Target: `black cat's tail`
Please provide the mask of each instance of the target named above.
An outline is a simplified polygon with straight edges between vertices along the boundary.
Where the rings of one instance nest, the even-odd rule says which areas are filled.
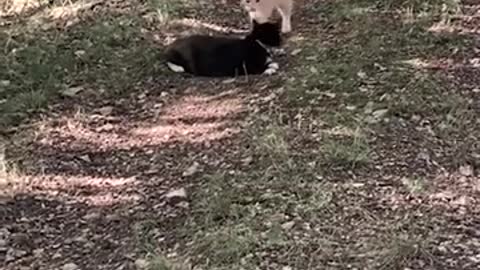
[[[282,45],[282,42],[280,26],[278,23],[267,22],[265,23],[258,23],[253,19],[253,28],[249,35],[245,38],[248,40],[257,40],[268,46],[274,47],[278,47]]]

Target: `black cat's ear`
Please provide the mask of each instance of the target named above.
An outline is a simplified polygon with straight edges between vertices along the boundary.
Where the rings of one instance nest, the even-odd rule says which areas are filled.
[[[255,26],[259,25],[257,21],[254,19],[252,20],[253,26]]]

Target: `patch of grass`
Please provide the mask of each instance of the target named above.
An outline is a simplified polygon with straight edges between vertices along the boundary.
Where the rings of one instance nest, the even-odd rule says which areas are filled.
[[[176,262],[173,262],[165,257],[165,256],[158,255],[155,255],[148,257],[147,260],[148,265],[146,269],[149,270],[188,270],[192,268]]]
[[[436,103],[436,106],[433,106],[433,110],[436,115],[440,117],[439,122],[436,126],[439,131],[441,135],[448,135],[452,133],[467,132],[475,126],[475,122],[477,118],[474,109],[472,108],[473,100],[469,100],[455,94],[451,94],[446,98],[441,100]]]
[[[424,178],[422,177],[408,178],[410,177],[403,177],[402,180],[402,184],[404,184],[411,194],[418,194],[423,192],[426,188],[426,182]]]
[[[235,211],[235,203],[239,195],[238,190],[235,189],[224,174],[212,175],[206,177],[207,184],[200,194],[198,196],[198,208],[203,221],[201,222],[207,226],[211,226],[215,224],[239,216]]]
[[[155,232],[157,225],[154,221],[150,220],[144,220],[146,221],[139,222],[133,225],[134,233],[136,240],[138,248],[143,252],[147,254],[154,254],[156,246],[155,241]]]
[[[0,135],[0,195],[4,195],[10,193],[11,191],[15,192],[16,189],[21,190],[26,186],[27,180],[22,176],[26,175],[20,170],[18,165],[15,161],[10,159],[9,154],[7,149],[12,146],[10,145],[13,143]]]
[[[237,269],[241,266],[242,262],[246,263],[250,260],[255,248],[257,240],[252,230],[248,227],[242,224],[235,226],[225,226],[215,231],[207,232],[203,232],[195,237],[192,247],[192,255],[198,260],[203,261],[204,265],[212,269]]]
[[[263,134],[255,139],[259,148],[259,152],[268,155],[272,162],[281,164],[288,163],[289,157],[289,146],[286,137],[285,130],[277,124],[273,124],[268,126],[263,130]]]
[[[417,78],[415,69],[400,64],[401,61],[417,58],[429,60],[452,56],[452,52],[468,48],[471,41],[454,34],[446,35],[435,35],[427,30],[437,19],[432,15],[428,15],[421,21],[411,24],[405,24],[391,15],[381,14],[376,11],[374,16],[368,13],[362,13],[356,14],[354,19],[337,18],[335,14],[346,8],[362,7],[362,2],[370,5],[376,1],[357,2],[353,3],[343,1],[339,3],[327,5],[325,15],[333,21],[344,20],[350,29],[349,33],[340,40],[331,44],[310,40],[299,41],[298,45],[304,49],[297,55],[299,62],[292,72],[291,79],[287,80],[286,102],[293,107],[316,106],[334,104],[341,98],[350,104],[358,106],[386,94],[415,85],[415,89],[407,89],[411,91],[422,89],[439,92],[438,84],[431,84],[429,80],[421,79],[412,82],[412,78]]]
[[[347,166],[353,168],[359,165],[367,163],[369,159],[370,149],[369,145],[366,138],[358,128],[353,134],[352,138],[347,138],[343,140],[340,140],[332,138],[328,138],[325,142],[323,148],[323,152],[326,158],[330,163],[334,165]]]
[[[409,236],[402,236],[400,237],[395,237],[383,242],[382,245],[389,243],[386,248],[383,248],[377,258],[378,269],[386,270],[389,269],[403,269],[406,267],[410,266],[413,260],[421,259],[430,266],[434,263],[433,256],[429,251],[428,243],[422,239]]]
[[[27,116],[47,106],[49,102],[59,97],[62,92],[70,88],[79,86],[99,92],[103,91],[108,94],[120,95],[145,79],[159,71],[159,58],[161,51],[157,46],[145,39],[139,31],[141,22],[133,17],[122,16],[116,17],[103,16],[101,20],[90,22],[82,22],[64,31],[46,30],[29,31],[24,25],[12,25],[0,35],[0,74],[2,74],[0,86],[0,126],[3,130],[16,125]]]
[[[172,19],[179,17],[186,8],[187,2],[183,0],[149,0],[148,3],[150,7],[154,10],[156,18],[161,24],[166,24]]]

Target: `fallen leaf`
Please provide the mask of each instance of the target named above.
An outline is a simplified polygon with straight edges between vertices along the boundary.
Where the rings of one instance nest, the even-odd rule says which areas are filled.
[[[295,222],[294,221],[291,221],[287,222],[281,225],[281,226],[284,230],[288,230],[292,229],[295,224]]]
[[[185,177],[186,176],[191,176],[196,173],[199,169],[199,164],[196,162],[194,162],[191,166],[184,171],[182,175]]]
[[[291,55],[294,56],[298,54],[303,50],[299,48],[300,49],[296,49],[291,52]]]
[[[372,115],[376,118],[381,118],[385,116],[388,112],[388,109],[379,109],[381,110],[376,110],[372,112]]]

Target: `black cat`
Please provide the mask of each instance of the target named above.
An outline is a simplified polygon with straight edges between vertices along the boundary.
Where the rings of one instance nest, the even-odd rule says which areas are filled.
[[[205,35],[194,35],[174,41],[166,50],[165,54],[168,67],[175,72],[185,72],[199,76],[217,77],[232,76],[251,74],[274,74],[279,68],[278,64],[272,61],[268,47],[280,47],[281,43],[281,36],[279,24],[269,22],[260,24],[253,20],[253,29],[246,37],[242,38],[217,37]]]

